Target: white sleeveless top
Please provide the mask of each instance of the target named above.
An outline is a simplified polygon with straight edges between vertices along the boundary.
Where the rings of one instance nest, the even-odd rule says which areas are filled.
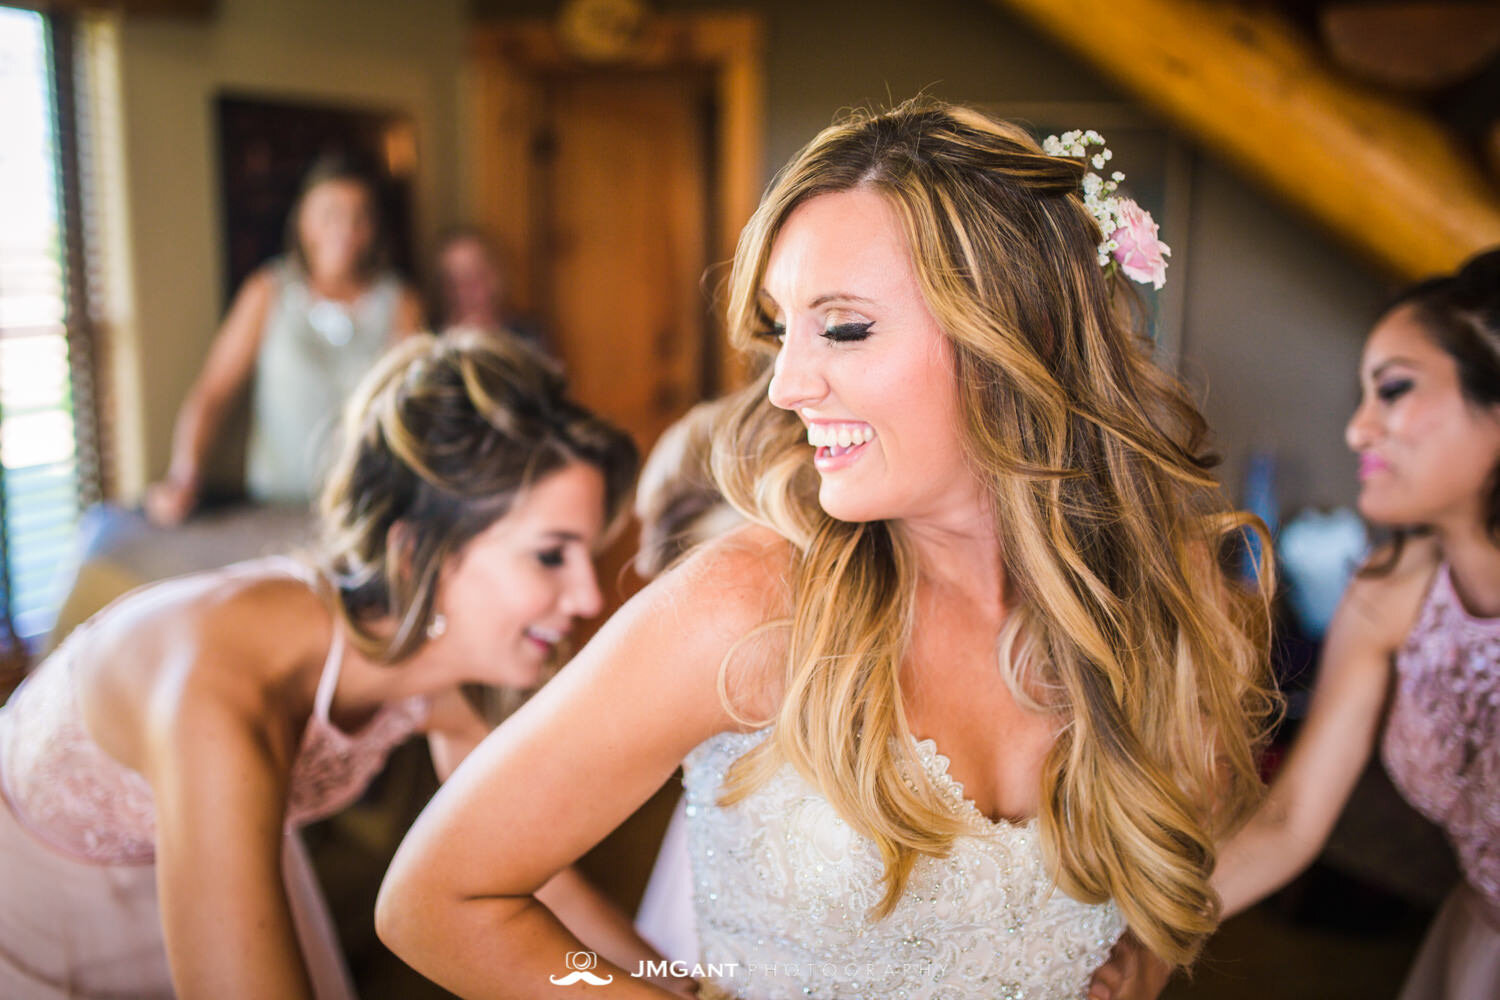
[[[727,770],[734,761],[770,734],[769,728],[752,734],[721,733],[695,748],[684,761],[684,781],[701,963],[706,972],[705,998],[737,997],[746,1000],[877,998],[884,1000],[1057,1000],[1084,997],[1090,978],[1125,928],[1117,906],[1082,904],[1056,889],[1044,866],[1037,823],[992,822],[967,798],[931,739],[917,742],[917,756],[932,781],[972,831],[957,837],[948,858],[920,856],[893,914],[877,921],[869,915],[881,897],[883,866],[875,845],[850,827],[819,792],[788,764],[748,797],[727,808],[717,804]]]
[[[321,299],[312,291],[301,268],[285,259],[271,265],[277,290],[265,324],[255,370],[246,463],[246,491],[252,499],[263,502],[303,502],[310,498],[318,479],[322,460],[344,404],[363,377],[388,346],[401,293],[400,281],[391,275],[379,276],[355,302],[347,304]]]

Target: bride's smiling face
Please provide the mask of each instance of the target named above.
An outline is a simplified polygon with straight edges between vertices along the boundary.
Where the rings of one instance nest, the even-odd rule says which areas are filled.
[[[792,211],[770,249],[761,295],[762,310],[771,321],[767,334],[781,341],[768,394],[773,405],[795,412],[805,424],[821,481],[819,500],[827,514],[844,521],[967,519],[980,501],[980,486],[964,461],[952,347],[923,297],[904,234],[889,200],[872,189],[858,188],[814,197]]]

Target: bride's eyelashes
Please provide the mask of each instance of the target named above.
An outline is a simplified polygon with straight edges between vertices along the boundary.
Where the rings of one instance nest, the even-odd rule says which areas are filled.
[[[856,322],[839,324],[825,328],[821,336],[830,341],[842,343],[861,341],[868,337],[874,322]],[[754,330],[754,336],[779,343],[784,341],[786,331],[784,324],[773,323]]]
[[[855,342],[867,339],[875,322],[864,320],[859,312],[836,306],[831,308],[821,309],[813,315],[819,316],[823,329],[818,334],[826,340],[837,343]],[[755,302],[755,315],[752,336],[757,339],[784,343],[787,331],[787,321],[781,309],[768,294],[763,293]]]
[[[874,322],[849,322],[826,327],[822,334],[825,339],[836,342],[848,342],[864,340],[868,337]]]

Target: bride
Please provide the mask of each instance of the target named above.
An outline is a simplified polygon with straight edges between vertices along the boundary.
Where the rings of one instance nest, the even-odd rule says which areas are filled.
[[[1130,323],[1124,276],[1159,277],[1162,252],[1149,219],[1092,170],[1107,159],[1092,133],[1039,148],[1023,131],[963,108],[922,101],[829,127],[782,170],[741,239],[731,282],[730,324],[736,344],[774,356],[766,377],[741,396],[715,430],[715,479],[752,524],[702,548],[627,604],[560,677],[496,732],[458,769],[409,834],[386,879],[376,917],[383,938],[417,969],[464,997],[528,996],[582,967],[623,996],[663,996],[661,988],[593,958],[534,894],[684,765],[703,995],[745,997],[1079,997],[1124,930],[1169,964],[1186,964],[1215,925],[1214,846],[1259,794],[1253,751],[1266,713],[1266,592],[1243,593],[1225,574],[1219,552],[1250,520],[1227,510],[1210,475],[1203,421],[1178,385],[1153,365]]]

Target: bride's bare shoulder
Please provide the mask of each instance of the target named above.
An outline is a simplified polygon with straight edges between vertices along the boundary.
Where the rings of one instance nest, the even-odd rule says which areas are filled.
[[[787,580],[793,557],[791,544],[769,529],[756,525],[744,525],[698,547],[686,558],[662,574],[647,590],[655,592],[662,605],[692,611],[712,607],[718,615],[731,618],[744,625],[747,617],[759,621],[786,613],[788,598]]]
[[[785,656],[785,629],[779,626],[790,616],[791,602],[788,580],[795,552],[789,542],[774,532],[761,526],[745,525],[697,548],[689,557],[657,578],[639,597],[648,603],[641,611],[657,627],[670,634],[693,661],[717,672],[724,665],[727,690],[733,700],[750,715],[767,714],[775,704],[775,667]]]

